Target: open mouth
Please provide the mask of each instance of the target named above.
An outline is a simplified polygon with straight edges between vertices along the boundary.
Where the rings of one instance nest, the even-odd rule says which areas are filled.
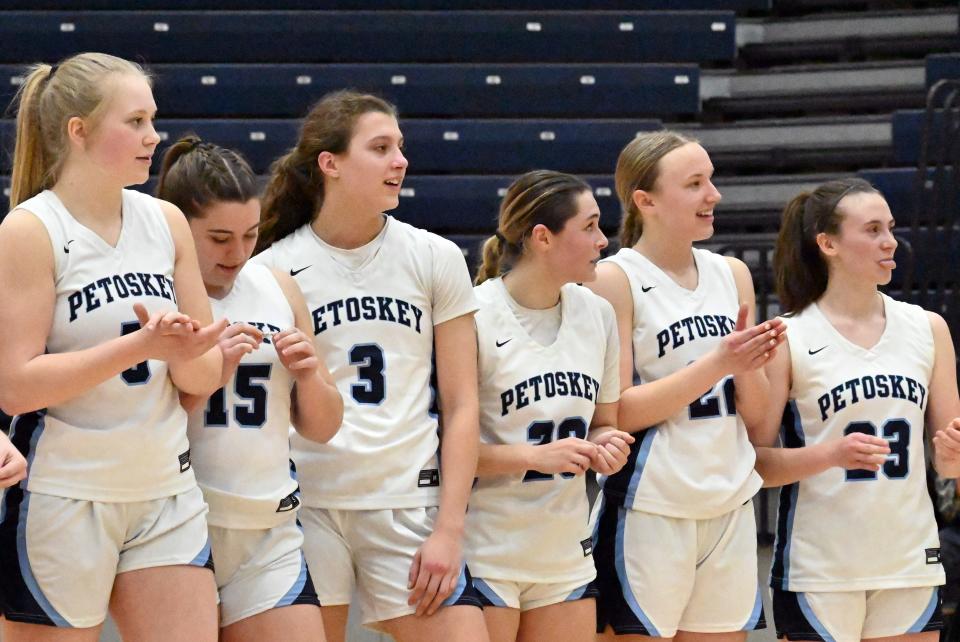
[[[712,209],[709,210],[697,212],[697,217],[702,218],[713,218],[714,214]]]
[[[394,187],[399,187],[403,180],[401,176],[400,178],[393,178],[385,180],[384,183],[389,186]]]

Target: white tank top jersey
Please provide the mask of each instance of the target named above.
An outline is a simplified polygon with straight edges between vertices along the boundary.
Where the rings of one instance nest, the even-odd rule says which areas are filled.
[[[292,273],[302,289],[311,315],[318,355],[327,365],[344,401],[344,417],[340,430],[327,444],[318,444],[293,434],[290,441],[305,505],[331,509],[363,509],[414,508],[439,504],[438,417],[432,408],[434,395],[431,383],[434,326],[478,309],[462,252],[454,243],[387,216],[380,246],[368,261],[353,270],[337,261],[307,224],[252,259],[260,263]]]
[[[215,318],[226,318],[232,323],[250,323],[266,333],[258,349],[244,356],[230,381],[212,395],[205,405],[189,416],[189,434],[196,477],[210,509],[207,520],[210,525],[227,528],[271,528],[286,521],[299,504],[296,480],[291,476],[289,444],[291,397],[294,379],[280,361],[270,335],[295,326],[294,314],[272,271],[265,266],[248,263],[239,273],[230,292],[222,299],[210,299]]]
[[[695,402],[659,424],[637,433],[627,465],[618,473],[604,480],[604,494],[628,508],[677,518],[708,519],[728,513],[750,499],[763,484],[754,469],[755,454],[742,419],[736,412],[733,376],[722,379]],[[644,256],[629,247],[606,259],[620,267],[628,278],[634,303],[633,346],[635,369],[641,383],[654,381],[681,369],[712,351],[723,337],[734,330],[739,307],[738,291],[730,265],[724,257],[702,249],[692,249],[698,273],[698,284],[692,291],[682,287]]]
[[[863,432],[887,439],[892,452],[879,472],[834,468],[782,488],[771,581],[773,587],[791,591],[853,591],[942,585],[946,579],[940,561],[938,533],[927,488],[924,449],[924,414],[928,401],[928,388],[934,362],[934,342],[926,311],[882,295],[887,323],[879,342],[868,350],[843,338],[814,303],[786,321],[792,369],[792,391],[782,430],[783,447],[805,447],[836,440],[851,432]]]
[[[479,386],[481,442],[491,444],[545,444],[570,436],[585,438],[597,403],[610,403],[619,400],[619,350],[615,314],[609,303],[578,284],[564,285],[561,295],[561,327],[553,344],[542,346],[527,333],[509,305],[509,294],[500,278],[488,280],[475,289],[482,308],[476,315],[479,351]],[[465,530],[465,556],[473,576],[522,582],[589,582],[595,577],[589,521],[589,506],[584,476],[545,473],[529,470],[524,473],[479,478],[471,495]]]
[[[14,418],[14,441],[28,455],[29,466],[27,490],[69,498],[110,502],[141,501],[171,496],[196,486],[190,465],[185,416],[165,361],[149,360],[130,368],[69,401]],[[55,306],[46,347],[47,353],[65,353],[90,348],[140,328],[132,306],[139,301],[151,312],[177,310],[174,283],[175,245],[166,219],[155,198],[126,189],[122,193],[122,228],[115,248],[73,218],[52,190],[43,192],[17,206],[36,215],[49,234],[55,262]]]

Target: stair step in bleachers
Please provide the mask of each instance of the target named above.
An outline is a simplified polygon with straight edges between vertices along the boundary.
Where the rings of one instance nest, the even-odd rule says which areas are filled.
[[[928,89],[941,79],[960,79],[960,53],[953,53],[949,54],[935,54],[926,57],[926,86]]]
[[[111,54],[152,64],[163,63],[461,62],[703,62],[732,60],[735,54],[735,17],[733,12],[610,12],[504,11],[482,12],[339,11],[161,12],[135,11],[87,12],[23,12],[4,12],[0,27],[0,63],[27,61],[55,61],[79,51],[97,50],[108,42]]]
[[[300,117],[327,91],[349,87],[379,93],[398,105],[402,116],[469,118],[500,117],[579,117],[589,113],[593,118],[640,117],[693,114],[699,111],[699,67],[689,64],[445,65],[385,64],[355,65],[157,65],[152,68],[156,75],[154,94],[162,117]],[[0,104],[8,104],[23,77],[23,66],[0,65]]]
[[[377,0],[373,2],[369,0],[231,0],[228,10],[405,10],[409,11],[438,10],[450,11],[459,10],[618,10],[622,11],[655,10],[705,10],[764,11],[770,9],[773,0]],[[83,0],[83,10],[223,10],[223,0]],[[14,10],[76,10],[76,0],[5,0],[4,7]]]

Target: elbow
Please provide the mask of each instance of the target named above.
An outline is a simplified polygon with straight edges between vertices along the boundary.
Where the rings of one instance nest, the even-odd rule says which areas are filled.
[[[0,383],[0,410],[11,416],[15,416],[24,414],[35,411],[41,408],[32,403],[27,394],[16,386],[6,382]]]
[[[339,429],[341,424],[340,420],[335,420],[331,417],[320,420],[311,422],[299,422],[293,425],[298,433],[304,438],[314,442],[323,444],[328,442],[335,436]]]

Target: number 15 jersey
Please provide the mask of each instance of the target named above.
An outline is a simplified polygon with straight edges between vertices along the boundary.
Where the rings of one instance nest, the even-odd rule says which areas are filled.
[[[940,585],[946,579],[939,559],[938,536],[930,498],[927,493],[923,441],[929,382],[934,362],[933,336],[926,311],[882,295],[887,323],[880,340],[868,350],[852,343],[837,331],[814,303],[793,317],[785,319],[792,367],[792,387],[782,435],[784,447],[800,447],[838,440],[855,431],[886,438],[892,451],[879,472],[834,467],[781,489],[777,536],[771,575],[772,587],[790,591],[855,591]]]
[[[291,273],[300,285],[310,311],[318,356],[325,362],[344,400],[344,418],[340,430],[327,444],[318,444],[293,434],[290,442],[305,505],[318,508],[367,510],[432,506],[439,503],[438,419],[431,411],[433,392],[430,384],[434,326],[477,310],[477,305],[461,250],[451,242],[387,216],[381,235],[355,253],[369,253],[369,259],[354,267],[343,264],[342,252],[325,244],[307,224],[276,243],[253,260]]]

